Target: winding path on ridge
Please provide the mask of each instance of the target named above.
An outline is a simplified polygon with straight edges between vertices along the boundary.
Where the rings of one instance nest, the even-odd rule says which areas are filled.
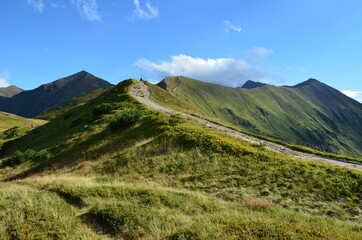
[[[269,150],[280,153],[286,155],[297,157],[305,159],[343,167],[360,171],[362,171],[362,165],[340,161],[302,152],[296,151],[282,145],[270,142],[253,137],[229,128],[189,114],[166,108],[158,104],[150,99],[150,92],[146,84],[142,80],[140,82],[132,86],[130,90],[130,94],[137,100],[142,103],[155,110],[160,111],[168,115],[174,114],[178,114],[186,118],[190,118],[198,121],[202,123],[208,127],[220,130],[229,134],[235,137],[237,137],[249,142],[263,145]]]

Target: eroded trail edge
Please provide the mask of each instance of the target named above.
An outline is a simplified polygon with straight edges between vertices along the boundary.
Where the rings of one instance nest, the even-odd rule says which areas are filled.
[[[252,143],[261,144],[269,150],[280,153],[286,155],[292,156],[314,161],[322,162],[327,164],[339,166],[360,171],[362,171],[362,165],[352,163],[344,162],[336,160],[297,151],[291,149],[285,146],[278,144],[259,139],[255,137],[251,136],[245,134],[229,128],[189,114],[166,108],[151,100],[150,97],[150,92],[146,84],[142,81],[141,81],[130,88],[130,93],[135,99],[153,109],[164,113],[167,115],[178,114],[186,118],[190,118],[198,121],[202,123],[208,127],[220,130],[229,134],[232,136],[240,138],[244,140]]]

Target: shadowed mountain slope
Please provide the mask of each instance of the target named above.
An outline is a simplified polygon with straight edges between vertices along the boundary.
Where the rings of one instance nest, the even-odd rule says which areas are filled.
[[[209,116],[234,124],[254,133],[286,141],[293,144],[302,145],[325,151],[356,156],[362,156],[362,150],[362,104],[346,96],[337,90],[314,79],[309,80],[292,87],[278,87],[269,85],[259,86],[251,89],[245,88],[231,88],[199,81],[184,77],[170,77],[161,81],[158,85],[202,111]]]
[[[87,94],[83,95],[79,97],[73,98],[67,101],[62,104],[49,109],[45,112],[37,116],[35,118],[49,120],[57,117],[74,108],[80,106],[97,97],[103,93],[108,91],[109,89],[113,87],[105,87],[107,88],[103,88],[97,89]]]
[[[258,82],[254,82],[254,81],[249,80],[245,82],[241,88],[251,89],[261,87],[266,85],[266,84]]]
[[[24,91],[8,99],[2,99],[0,102],[0,110],[3,111],[16,114],[25,117],[34,117],[53,107],[57,106],[71,99],[88,93],[96,89],[112,86],[110,83],[82,70],[81,72],[75,74],[41,86],[33,90]]]

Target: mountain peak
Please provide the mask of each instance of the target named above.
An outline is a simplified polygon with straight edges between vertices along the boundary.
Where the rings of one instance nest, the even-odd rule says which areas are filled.
[[[22,92],[7,100],[0,103],[0,110],[25,117],[33,117],[42,113],[48,109],[61,104],[68,100],[88,93],[94,90],[112,86],[112,84],[85,71],[81,71],[74,74],[57,80],[40,86],[38,88],[31,90]]]
[[[265,84],[260,82],[256,82],[251,80],[249,80],[245,82],[241,88],[248,89],[252,89],[260,87],[267,85]]]
[[[0,88],[0,97],[10,98],[10,97],[14,96],[23,91],[24,90],[14,85],[10,85],[10,86]]]
[[[322,83],[318,80],[313,78],[311,78],[307,80],[292,87],[301,87],[314,84],[320,84]]]

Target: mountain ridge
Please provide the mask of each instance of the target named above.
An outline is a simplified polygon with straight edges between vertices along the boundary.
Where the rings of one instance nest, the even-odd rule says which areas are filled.
[[[249,80],[245,82],[241,87],[242,88],[251,89],[261,87],[267,85],[267,84],[259,82],[251,81],[253,80]]]
[[[23,91],[24,91],[24,90],[14,85],[9,85],[11,86],[5,87],[0,88],[0,97],[9,98],[10,98],[18,94]]]
[[[53,107],[57,106],[71,99],[85,94],[97,89],[112,86],[112,84],[85,71],[82,71],[75,74],[61,78],[52,82],[44,84],[32,90],[24,91],[8,99],[0,99],[0,111],[12,113],[25,117],[34,117]]]
[[[362,148],[359,143],[362,139],[362,131],[360,127],[362,123],[362,104],[350,98],[339,91],[315,79],[310,79],[294,86],[284,86],[278,87],[270,85],[249,89],[225,87],[184,77],[178,77],[177,82],[175,77],[169,77],[157,84],[170,92],[176,85],[180,85],[174,94],[190,104],[198,108],[211,117],[215,117],[234,124],[254,133],[286,141],[290,143],[314,148],[318,150],[357,156],[361,156]]]

